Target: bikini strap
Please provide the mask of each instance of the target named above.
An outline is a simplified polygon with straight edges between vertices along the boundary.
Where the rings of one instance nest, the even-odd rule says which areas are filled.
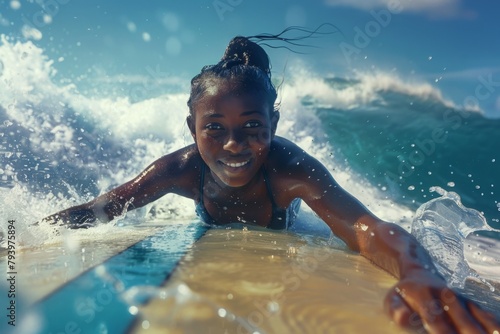
[[[262,166],[262,170],[263,176],[267,191],[269,195],[271,201],[273,212],[275,211],[275,208],[277,208],[276,202],[275,202],[272,190],[270,183],[269,177],[266,170],[264,166]]]

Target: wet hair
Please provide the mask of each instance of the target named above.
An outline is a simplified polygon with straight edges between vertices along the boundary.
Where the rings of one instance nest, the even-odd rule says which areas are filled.
[[[194,105],[210,91],[212,86],[219,84],[223,81],[230,82],[235,85],[235,89],[242,90],[246,92],[256,92],[263,93],[271,109],[269,110],[274,110],[274,106],[277,96],[276,89],[271,80],[271,68],[269,58],[264,49],[256,43],[251,41],[248,37],[237,36],[230,41],[221,59],[217,64],[213,65],[204,66],[199,74],[194,77],[191,81],[191,92],[188,104],[190,115],[194,117]]]
[[[327,23],[319,25],[315,30],[309,30],[299,27],[291,27],[287,28],[278,34],[262,34],[248,37],[238,36],[233,38],[229,43],[221,59],[217,64],[213,65],[204,66],[199,74],[194,77],[191,81],[191,91],[188,103],[190,117],[194,117],[194,107],[197,102],[206,95],[208,91],[213,90],[213,86],[219,84],[224,81],[230,82],[234,85],[235,89],[246,92],[254,92],[263,93],[266,100],[271,111],[277,111],[278,107],[275,103],[277,98],[277,91],[271,80],[271,67],[269,58],[266,52],[259,44],[274,48],[286,48],[293,52],[300,53],[290,48],[290,46],[301,47],[311,47],[311,45],[299,44],[298,41],[314,36],[329,34],[340,32],[338,28],[333,25]],[[285,33],[294,32],[304,33],[306,34],[294,37],[285,37]],[[268,43],[274,41],[284,42],[286,46],[275,46]],[[334,31],[320,31],[325,27],[334,28]]]

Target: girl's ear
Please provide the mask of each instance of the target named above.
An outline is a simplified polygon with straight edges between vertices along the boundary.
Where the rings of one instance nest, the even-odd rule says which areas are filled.
[[[279,111],[274,111],[271,121],[271,138],[274,138],[277,128],[278,120],[279,122],[280,115]]]
[[[193,138],[194,140],[195,138],[195,123],[193,117],[190,115],[188,115],[186,119],[186,122],[188,126],[190,131]]]

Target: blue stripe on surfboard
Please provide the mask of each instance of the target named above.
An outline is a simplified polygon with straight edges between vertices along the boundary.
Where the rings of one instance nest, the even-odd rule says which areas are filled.
[[[98,273],[98,266],[85,272],[56,291],[38,303],[35,308],[43,321],[42,327],[38,333],[124,333],[135,318],[128,311],[128,306],[120,297],[112,282],[101,277]],[[188,224],[174,224],[166,226],[160,232],[137,243],[120,253],[112,257],[103,263],[107,272],[122,283],[125,289],[138,285],[159,286],[164,282],[175,268],[180,260],[197,240],[208,230],[205,224],[193,222]]]

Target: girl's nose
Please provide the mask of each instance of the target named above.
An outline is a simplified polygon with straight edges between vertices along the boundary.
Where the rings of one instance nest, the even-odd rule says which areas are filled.
[[[237,132],[237,131],[233,131],[229,133],[223,146],[223,149],[228,151],[232,153],[239,153],[245,149],[246,147],[246,140],[244,134],[240,133]]]

